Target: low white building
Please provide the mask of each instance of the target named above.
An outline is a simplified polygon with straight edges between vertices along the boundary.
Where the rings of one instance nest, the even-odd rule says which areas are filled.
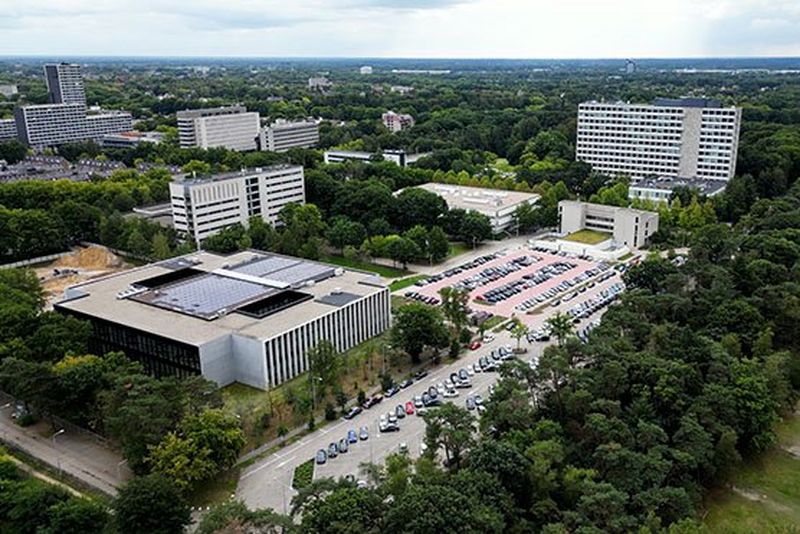
[[[192,238],[198,245],[205,239],[228,227],[238,223],[247,226],[251,217],[258,216],[274,226],[278,221],[278,214],[285,205],[293,202],[301,204],[305,202],[303,166],[279,165],[273,167],[259,168],[209,176],[192,178],[170,184],[170,192],[174,227],[179,232]]]
[[[427,156],[430,153],[425,153],[409,154],[402,150],[385,150],[381,153],[372,153],[364,151],[332,150],[324,151],[324,164],[342,163],[348,161],[355,161],[365,163],[371,163],[375,161],[388,161],[396,164],[401,167],[406,167],[414,163],[423,157]]]
[[[679,187],[685,187],[696,191],[701,195],[708,197],[712,197],[722,193],[725,189],[727,182],[720,180],[713,180],[693,178],[682,178],[660,177],[632,181],[629,186],[628,195],[630,199],[646,200],[650,201],[661,202],[669,201],[673,191]]]
[[[333,84],[327,77],[323,76],[318,76],[314,77],[308,77],[308,89],[313,91],[314,90],[323,91],[333,86]]]
[[[513,230],[515,225],[514,214],[517,208],[524,204],[535,205],[541,197],[537,194],[521,192],[435,183],[427,183],[417,187],[436,194],[443,198],[447,204],[449,209],[461,209],[478,212],[487,216],[491,223],[493,232],[497,233]]]
[[[575,201],[564,200],[558,203],[559,232],[565,236],[585,229],[609,234],[610,238],[619,244],[624,245],[632,249],[637,249],[646,245],[650,238],[658,229],[659,217],[657,213],[641,210]]]
[[[360,67],[359,71],[361,75],[369,75],[373,74],[373,68],[370,66],[364,66]]]

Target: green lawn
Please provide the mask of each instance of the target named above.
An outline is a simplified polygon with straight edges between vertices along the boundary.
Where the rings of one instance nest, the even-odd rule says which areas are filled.
[[[465,243],[461,242],[451,242],[448,254],[448,258],[460,255],[471,251],[473,249]]]
[[[573,233],[563,238],[563,240],[593,245],[603,242],[611,238],[611,234],[585,229]]]
[[[391,283],[389,287],[392,292],[402,289],[406,288],[413,285],[418,281],[427,278],[427,275],[421,274],[423,275],[416,275],[401,279],[395,280]]]
[[[357,260],[351,260],[342,256],[330,255],[321,257],[321,261],[332,264],[354,269],[373,272],[387,278],[397,278],[408,275],[413,273],[409,271],[385,266]]]
[[[315,463],[315,459],[310,459],[296,467],[293,474],[292,487],[297,490],[304,488],[311,484],[313,477]]]
[[[775,447],[745,462],[733,477],[731,483],[738,491],[726,488],[715,491],[706,501],[707,513],[703,522],[710,532],[740,533],[751,532],[800,532],[800,459],[784,449],[800,446],[800,417],[796,415],[780,424],[777,429],[778,443]]]

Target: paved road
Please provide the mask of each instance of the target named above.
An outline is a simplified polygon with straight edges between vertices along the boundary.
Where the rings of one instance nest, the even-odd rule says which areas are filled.
[[[381,435],[377,430],[380,415],[426,391],[431,384],[444,381],[451,373],[476,362],[479,357],[502,345],[517,345],[508,332],[502,330],[493,342],[475,351],[470,351],[456,362],[441,366],[419,381],[397,395],[362,413],[350,421],[339,421],[307,436],[297,443],[258,462],[242,473],[237,490],[237,497],[244,500],[250,508],[270,508],[282,512],[288,511],[294,490],[290,487],[294,468],[301,463],[313,457],[319,449],[327,449],[329,443],[345,437],[349,429],[357,430],[362,426],[368,426],[370,433],[370,439],[351,445],[350,451],[315,468],[315,477],[337,477],[351,474],[359,478],[359,464],[369,461],[381,463],[389,453],[397,451],[400,443],[407,444],[410,456],[417,457],[420,452],[420,443],[424,435],[424,421],[415,415],[400,420],[401,431]],[[559,311],[564,311],[577,304],[594,296],[604,288],[618,281],[620,276],[616,276],[581,294],[577,297],[556,307],[546,306],[540,314],[526,317],[526,321],[533,329],[543,325],[547,317]],[[479,392],[486,400],[489,385],[498,379],[498,373],[476,373],[472,378],[472,388],[459,390],[459,397],[452,400],[463,406],[467,396]],[[522,357],[526,359],[538,358],[545,344],[541,343],[528,344],[523,340],[523,346],[528,346],[530,352]],[[577,324],[575,329],[581,329],[589,322],[599,317],[599,313]],[[574,273],[565,273],[566,277],[571,277]],[[527,291],[537,292],[535,288]]]
[[[0,411],[0,429],[3,441],[21,450],[56,469],[60,469],[87,484],[109,495],[116,495],[118,486],[128,479],[131,475],[120,454],[101,445],[94,440],[82,434],[65,432],[53,438],[49,435],[43,437],[42,432],[49,434],[48,424],[44,423],[24,428],[17,425],[10,416],[12,410],[7,407]]]

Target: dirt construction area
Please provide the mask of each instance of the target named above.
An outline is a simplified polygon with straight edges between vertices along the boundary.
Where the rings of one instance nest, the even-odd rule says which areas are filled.
[[[37,266],[34,270],[43,287],[48,310],[54,303],[61,299],[66,288],[72,285],[101,276],[126,269],[130,267],[122,259],[105,248],[100,246],[91,246],[77,249],[72,253],[62,257],[46,265]]]
[[[449,276],[442,272],[442,279],[432,281],[422,286],[413,286],[408,290],[427,297],[440,298],[439,292],[444,286],[462,287],[470,290],[470,307],[476,311],[485,311],[505,317],[515,317],[526,323],[532,322],[533,317],[521,309],[523,303],[542,295],[540,306],[544,306],[554,298],[542,296],[566,281],[582,277],[586,280],[598,270],[598,262],[580,258],[570,255],[559,255],[541,251],[522,248],[503,254],[497,254],[483,263],[458,271],[458,267],[449,271]],[[529,311],[533,310],[538,306],[531,306]],[[588,270],[590,275],[584,276]]]

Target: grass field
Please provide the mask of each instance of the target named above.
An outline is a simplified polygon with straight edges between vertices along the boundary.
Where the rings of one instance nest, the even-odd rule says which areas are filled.
[[[800,458],[796,455],[800,447],[800,416],[796,415],[781,423],[777,429],[778,443],[771,449],[756,457],[747,460],[734,476],[730,487],[713,492],[706,500],[707,513],[703,522],[710,532],[731,533],[772,532],[800,533]]]
[[[563,238],[563,240],[592,245],[598,244],[611,238],[611,234],[590,230],[583,229],[573,233]]]
[[[469,252],[473,249],[465,243],[461,242],[451,242],[449,250],[448,257],[449,258],[462,254]]]
[[[373,272],[387,278],[397,278],[408,275],[413,273],[409,271],[390,267],[357,260],[351,260],[342,256],[330,255],[321,257],[321,261],[349,268]]]
[[[406,288],[413,285],[418,281],[427,278],[427,275],[415,275],[405,278],[396,280],[392,282],[389,287],[392,292],[402,289]]]
[[[315,459],[310,459],[295,468],[293,475],[292,487],[297,490],[304,488],[311,484],[313,477],[315,463]]]

